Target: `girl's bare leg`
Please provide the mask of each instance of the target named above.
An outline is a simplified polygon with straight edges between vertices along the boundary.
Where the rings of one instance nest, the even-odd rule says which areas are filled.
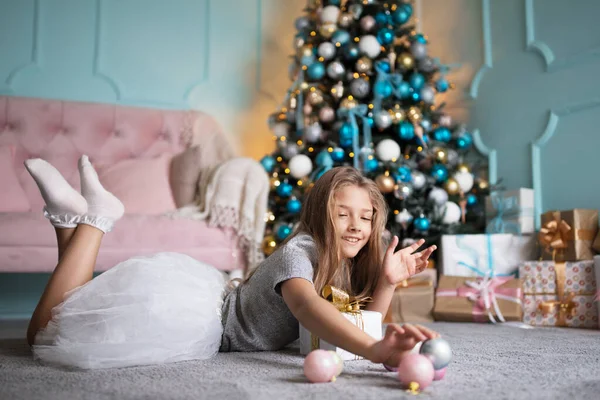
[[[56,227],[55,229],[56,233],[58,250],[58,261],[60,261],[64,252],[75,232],[76,228],[60,228]]]
[[[83,285],[92,279],[98,253],[104,232],[92,226],[80,224],[76,229],[72,229],[72,236],[48,282],[29,323],[27,334],[27,341],[32,346],[35,336],[39,330],[47,325],[52,315],[52,309],[63,301],[65,294],[75,288]],[[70,232],[60,233],[66,237]]]

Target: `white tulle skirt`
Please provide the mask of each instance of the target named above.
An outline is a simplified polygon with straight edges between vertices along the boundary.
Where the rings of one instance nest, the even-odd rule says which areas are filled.
[[[221,310],[226,282],[224,275],[212,266],[200,262],[186,255],[175,253],[160,253],[147,257],[135,257],[121,263],[84,285],[69,292],[62,303],[54,308],[52,318],[47,327],[38,333],[32,350],[35,358],[44,362],[72,367],[88,369],[135,366],[210,358],[218,352],[222,335]]]

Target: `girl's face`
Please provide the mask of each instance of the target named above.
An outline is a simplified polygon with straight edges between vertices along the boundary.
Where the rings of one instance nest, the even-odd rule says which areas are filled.
[[[354,186],[345,186],[337,191],[334,195],[335,202],[333,219],[336,231],[341,248],[341,253],[343,258],[348,259],[355,257],[365,244],[366,245],[371,235],[373,212],[373,207],[367,190]]]

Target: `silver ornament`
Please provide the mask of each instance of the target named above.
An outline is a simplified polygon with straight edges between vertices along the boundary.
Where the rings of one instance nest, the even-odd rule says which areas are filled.
[[[356,63],[355,67],[357,72],[361,73],[365,73],[369,72],[372,68],[372,61],[370,58],[366,57],[361,57]]]
[[[343,13],[340,17],[338,23],[340,27],[345,28],[349,27],[352,23],[353,21],[353,17],[351,14],[347,13]]]
[[[450,127],[452,124],[452,117],[449,115],[444,115],[439,118],[439,125],[447,127]]]
[[[439,370],[444,368],[448,366],[452,359],[452,352],[451,348],[449,344],[445,339],[441,338],[437,338],[424,341],[420,349],[420,353],[428,357],[432,362],[435,370]]]
[[[359,78],[352,81],[350,85],[351,92],[353,96],[359,99],[361,99],[365,97],[369,94],[370,90],[370,86],[368,82],[363,78]]]
[[[351,13],[354,18],[355,19],[359,19],[363,11],[363,6],[360,4],[352,4],[349,8],[350,13]]]
[[[360,19],[360,25],[361,29],[365,32],[369,32],[375,27],[376,23],[376,21],[374,17],[370,15],[367,15]]]
[[[322,103],[324,99],[322,94],[319,90],[315,90],[310,92],[307,97],[308,103],[313,106]]]
[[[425,103],[432,104],[434,103],[435,93],[434,89],[430,86],[426,86],[421,89],[421,98]]]
[[[300,49],[305,43],[305,42],[304,38],[300,36],[296,36],[293,40],[293,47],[296,49]]]
[[[281,149],[282,157],[288,160],[290,159],[299,153],[299,149],[297,145],[294,143],[285,142],[281,142],[279,143],[283,143]]]
[[[274,125],[272,129],[274,135],[278,137],[286,137],[288,136],[289,128],[290,128],[289,124],[288,124],[284,122],[279,122],[275,124]]]
[[[431,129],[431,122],[427,119],[422,119],[420,123],[422,128],[423,128],[425,132],[429,132]]]
[[[342,98],[344,95],[344,87],[342,82],[340,80],[333,88],[332,93],[338,100]]]
[[[329,123],[334,121],[335,119],[335,112],[332,107],[327,106],[322,108],[319,112],[319,118],[321,122],[325,123]]]
[[[436,65],[432,58],[430,57],[426,57],[419,60],[418,61],[418,65],[419,69],[426,73],[430,73],[434,71],[436,69]]]
[[[392,125],[392,116],[386,111],[378,111],[374,116],[374,122],[377,128],[382,129],[386,129],[390,126]]]
[[[330,42],[324,42],[319,45],[318,50],[318,54],[326,60],[330,60],[331,59],[335,56],[336,52],[336,48],[334,44]]]
[[[448,194],[443,188],[434,187],[429,194],[428,199],[434,203],[438,206],[443,206],[448,200]]]
[[[447,164],[451,166],[451,167],[455,167],[459,162],[459,156],[457,151],[453,149],[447,149]]]
[[[394,195],[397,199],[402,200],[403,200],[411,196],[413,192],[413,189],[411,184],[403,182],[398,182],[397,185],[396,189],[394,191]]]
[[[396,215],[395,220],[398,223],[404,226],[411,222],[414,218],[407,209],[403,209],[400,213]]]
[[[414,58],[419,60],[425,58],[427,55],[427,49],[425,44],[417,41],[416,41],[411,44],[411,52]]]
[[[345,71],[345,67],[344,66],[341,62],[337,61],[333,61],[328,65],[327,69],[327,73],[330,78],[335,79],[341,79],[344,75]]]
[[[322,133],[322,128],[320,124],[315,122],[305,128],[304,137],[305,140],[309,143],[313,143],[317,142],[320,138]]]
[[[300,31],[310,26],[310,20],[307,16],[303,16],[298,18],[295,20],[295,26],[296,30]]]
[[[411,179],[413,186],[414,189],[419,190],[423,188],[425,186],[426,182],[426,178],[424,174],[422,172],[418,171],[414,171],[411,175]]]

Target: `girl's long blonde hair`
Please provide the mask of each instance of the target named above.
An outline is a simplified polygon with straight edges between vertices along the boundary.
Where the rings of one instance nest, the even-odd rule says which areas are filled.
[[[375,183],[361,174],[357,169],[350,167],[338,167],[330,170],[317,180],[306,196],[297,230],[287,238],[286,242],[294,236],[303,233],[309,234],[315,242],[317,247],[318,260],[314,268],[314,276],[313,280],[316,291],[321,294],[323,287],[327,285],[333,285],[344,290],[357,299],[362,299],[372,296],[380,276],[380,269],[384,254],[383,239],[388,210],[386,201]],[[367,243],[351,261],[345,263],[341,255],[340,246],[334,223],[334,211],[335,203],[334,196],[337,191],[348,186],[354,186],[364,189],[368,192],[373,207],[372,228],[370,237]]]

